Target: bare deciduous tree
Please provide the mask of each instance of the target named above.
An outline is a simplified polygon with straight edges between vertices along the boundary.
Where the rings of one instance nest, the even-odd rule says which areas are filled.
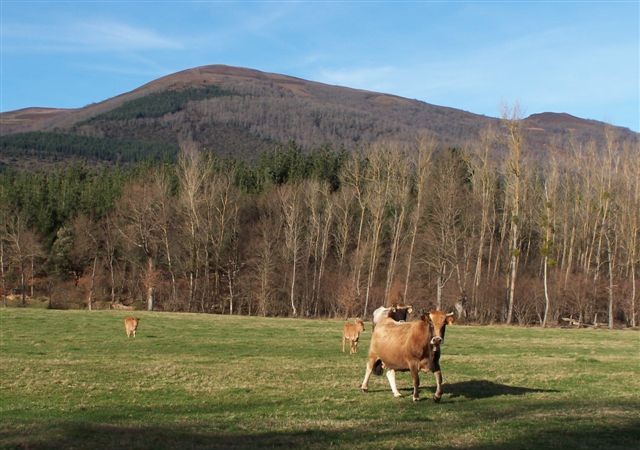
[[[512,321],[514,304],[515,300],[515,288],[518,265],[521,250],[520,246],[521,240],[519,227],[521,218],[520,213],[521,191],[522,175],[521,170],[522,144],[523,146],[519,107],[515,106],[511,111],[507,110],[503,111],[503,122],[507,131],[507,146],[509,150],[509,155],[505,162],[505,173],[507,180],[507,196],[510,212],[510,245],[509,249],[510,257],[508,292],[508,308],[506,322],[509,325]]]
[[[302,214],[303,202],[300,187],[296,185],[286,185],[278,187],[278,195],[280,200],[285,228],[284,226],[285,243],[288,253],[289,264],[291,265],[290,296],[290,303],[292,315],[297,318],[298,313],[298,309],[296,305],[296,292],[297,270],[300,254],[300,250],[302,241],[303,223]]]

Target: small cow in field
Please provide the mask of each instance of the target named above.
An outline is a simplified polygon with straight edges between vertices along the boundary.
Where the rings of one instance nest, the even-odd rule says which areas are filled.
[[[350,354],[356,353],[360,333],[365,330],[364,326],[364,322],[360,319],[356,319],[354,323],[346,323],[343,328],[342,347],[342,351],[345,352],[345,342],[348,340],[350,343]]]
[[[376,309],[373,314],[373,330],[375,327],[382,319],[389,317],[396,321],[406,321],[408,314],[412,313],[413,310],[411,305],[397,304],[390,307],[386,307],[382,306]]]
[[[128,338],[132,337],[130,336],[136,337],[136,332],[140,318],[129,317],[124,318],[125,330]]]
[[[448,314],[437,310],[421,316],[419,320],[411,322],[397,322],[390,318],[384,318],[378,324],[372,334],[365,375],[361,388],[365,393],[368,389],[368,384],[371,372],[381,376],[383,367],[387,370],[387,377],[394,397],[402,396],[397,389],[395,378],[395,371],[410,371],[413,383],[413,400],[417,402],[419,394],[419,371],[434,372],[437,386],[433,399],[438,402],[442,396],[442,375],[439,363],[440,353],[440,347],[444,339],[446,325],[454,323],[453,313]]]

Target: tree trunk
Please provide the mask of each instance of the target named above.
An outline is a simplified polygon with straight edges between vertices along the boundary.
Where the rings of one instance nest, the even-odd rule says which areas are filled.
[[[322,243],[320,253],[320,260],[318,278],[318,292],[317,294],[319,298],[320,292],[320,286],[322,286],[322,282],[324,274],[329,245],[329,236],[330,228],[332,220],[332,208],[329,203],[328,209],[326,212],[325,225],[324,230],[322,234]],[[318,312],[318,307],[319,299],[316,299],[316,306],[315,315],[317,318]]]
[[[297,258],[297,244],[293,251],[292,278],[290,292],[290,299],[293,317],[297,317],[298,313],[297,309],[295,305],[295,288],[296,280]]]
[[[368,307],[370,296],[370,292],[374,281],[375,275],[375,271],[377,264],[378,256],[377,252],[379,244],[379,238],[382,225],[382,217],[376,215],[376,220],[374,224],[374,233],[371,254],[368,278],[367,281],[364,310],[363,313],[363,317],[367,317],[368,313]]]
[[[607,241],[608,259],[609,285],[609,293],[608,312],[609,316],[608,325],[609,329],[613,329],[614,322],[614,318],[613,297],[613,274],[614,256],[612,252],[610,239],[608,233],[605,233],[606,243]]]
[[[153,279],[154,275],[154,265],[152,257],[148,257],[147,266],[147,272],[148,270],[147,279],[147,310],[152,312],[154,305],[154,283]]]
[[[0,287],[3,307],[7,308],[6,286],[5,281],[4,258],[4,243],[1,237],[0,240]]]
[[[361,204],[361,212],[356,245],[355,256],[356,258],[354,270],[354,287],[356,292],[359,297],[360,294],[360,282],[362,263],[362,255],[361,243],[363,226],[364,222],[365,208]]]
[[[548,279],[547,275],[548,269],[548,258],[546,255],[544,258],[544,275],[543,273],[544,281],[545,307],[544,316],[542,326],[545,327],[547,326],[549,310],[550,308],[550,301],[548,289]]]
[[[172,297],[172,302],[175,308],[177,301],[176,278],[174,273],[171,254],[170,250],[168,233],[165,227],[163,230],[163,235],[168,268],[171,277]]]
[[[25,289],[26,291],[25,278],[25,274],[24,263],[21,258],[20,263],[20,269],[21,291],[21,304],[22,308],[27,306]]]
[[[34,281],[35,275],[34,277],[35,271],[34,257],[35,256],[31,255],[30,262],[30,278],[29,282],[30,288],[30,295],[33,300],[34,294]]]
[[[417,233],[418,219],[416,218],[413,229],[411,239],[407,260],[407,267],[405,279],[405,283],[403,297],[405,299],[407,299],[408,293],[408,289],[410,281],[411,270],[412,266],[413,254],[415,246],[416,237]]]
[[[115,278],[113,260],[113,255],[110,255],[109,258],[110,281],[110,292],[111,304],[115,304]]]
[[[234,270],[230,263],[229,267],[228,282],[229,293],[229,297],[230,315],[233,315],[234,311],[234,298],[233,279],[234,275],[232,271]]]
[[[444,271],[446,270],[444,264],[440,267],[440,268],[438,272],[437,283],[436,308],[437,310],[441,310],[442,306],[442,295],[444,284]]]
[[[400,248],[400,241],[404,225],[405,209],[403,205],[398,218],[395,222],[394,232],[388,266],[387,275],[387,279],[385,289],[385,303],[387,303],[389,299],[389,295],[392,283],[395,276],[399,250]]]
[[[95,289],[95,276],[98,257],[95,254],[92,269],[91,279],[90,283],[90,287],[88,295],[88,300],[87,304],[89,312],[90,311],[92,311],[92,305]]]
[[[477,292],[479,287],[482,274],[482,262],[484,251],[485,238],[486,224],[487,220],[485,208],[483,204],[483,210],[482,215],[480,235],[478,238],[478,247],[475,271],[474,276],[474,280],[472,294],[472,301],[474,306],[474,310],[476,309],[477,301]]]
[[[512,320],[514,303],[515,291],[515,283],[517,271],[518,255],[519,250],[517,244],[517,225],[514,225],[513,233],[513,237],[512,241],[510,267],[511,267],[509,280],[508,305],[508,309],[506,323],[511,324]]]
[[[564,281],[564,288],[566,289],[568,278],[571,272],[573,263],[573,251],[575,235],[576,228],[574,223],[572,228],[569,245],[568,255]]]
[[[637,326],[636,319],[636,285],[635,268],[635,264],[632,262],[631,267],[632,271],[631,272],[632,287],[631,300],[631,326],[635,328]]]

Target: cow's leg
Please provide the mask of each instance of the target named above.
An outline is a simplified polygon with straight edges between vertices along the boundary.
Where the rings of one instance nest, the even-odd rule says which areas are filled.
[[[342,351],[344,354],[345,350],[345,341],[346,337],[344,336],[343,335],[342,342]]]
[[[361,386],[361,390],[364,392],[368,392],[368,385],[369,379],[373,370],[374,365],[377,359],[369,357],[366,368],[365,376],[363,382]]]
[[[433,397],[434,402],[439,402],[441,398],[443,393],[442,384],[442,374],[440,370],[436,371],[434,374],[436,381],[436,391]]]
[[[396,397],[401,397],[402,395],[398,390],[397,388],[395,376],[395,370],[389,369],[386,374],[392,391],[395,398]]]
[[[411,365],[410,367],[410,371],[412,379],[413,385],[413,396],[412,398],[414,402],[419,400],[419,366],[417,365]]]

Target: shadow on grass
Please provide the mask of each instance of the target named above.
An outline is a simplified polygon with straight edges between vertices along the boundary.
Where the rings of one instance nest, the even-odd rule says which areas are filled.
[[[629,450],[638,447],[640,436],[640,421],[634,421],[623,425],[609,425],[598,427],[580,428],[576,430],[569,430],[557,428],[549,428],[533,429],[516,439],[465,446],[465,450],[535,450],[539,449],[556,450]],[[439,446],[438,450],[455,450],[461,447],[447,446]]]
[[[469,381],[454,383],[445,383],[443,386],[445,398],[449,398],[464,397],[468,399],[481,399],[504,395],[515,396],[519,396],[534,393],[549,393],[560,392],[556,390],[535,389],[523,387],[511,386],[497,383],[487,380],[471,380]],[[426,382],[421,379],[420,393],[421,397],[427,398],[435,392],[435,386],[427,380]],[[385,388],[373,389],[369,389],[368,393],[385,392],[391,393],[388,383]],[[409,393],[413,391],[413,387],[404,387],[397,390]],[[384,381],[386,383],[386,377]]]
[[[63,427],[63,438],[41,442],[26,441],[13,447],[17,449],[42,450],[71,448],[86,449],[114,449],[145,450],[180,449],[209,449],[213,450],[262,449],[298,448],[303,449],[347,448],[363,444],[368,447],[375,448],[380,439],[390,438],[396,435],[394,431],[373,432],[367,429],[347,429],[329,430],[315,429],[288,431],[254,432],[247,431],[237,432],[201,432],[179,427],[135,427],[83,424],[76,424]]]
[[[531,393],[560,392],[556,390],[535,389],[529,388],[505,385],[486,380],[470,380],[470,381],[448,384],[444,385],[445,394],[450,394],[450,398],[463,397],[470,399],[481,399],[504,395],[517,396],[525,395]]]
[[[387,430],[363,428],[315,429],[292,431],[250,432],[202,432],[180,427],[134,427],[85,424],[66,425],[57,438],[37,442],[32,437],[22,442],[14,442],[11,448],[37,450],[74,448],[81,449],[105,449],[152,450],[175,449],[262,449],[302,448],[307,449],[344,448],[382,448],[402,446],[408,443],[391,427]],[[502,441],[464,445],[464,448],[472,450],[509,450],[543,448],[552,449],[631,449],[640,436],[640,420],[613,426],[607,425],[597,429],[593,427],[562,431],[556,428],[533,428],[523,435]],[[416,435],[419,441],[411,440],[408,445],[412,448],[419,444],[421,448],[453,449],[461,447],[446,447],[447,441],[429,440]]]

